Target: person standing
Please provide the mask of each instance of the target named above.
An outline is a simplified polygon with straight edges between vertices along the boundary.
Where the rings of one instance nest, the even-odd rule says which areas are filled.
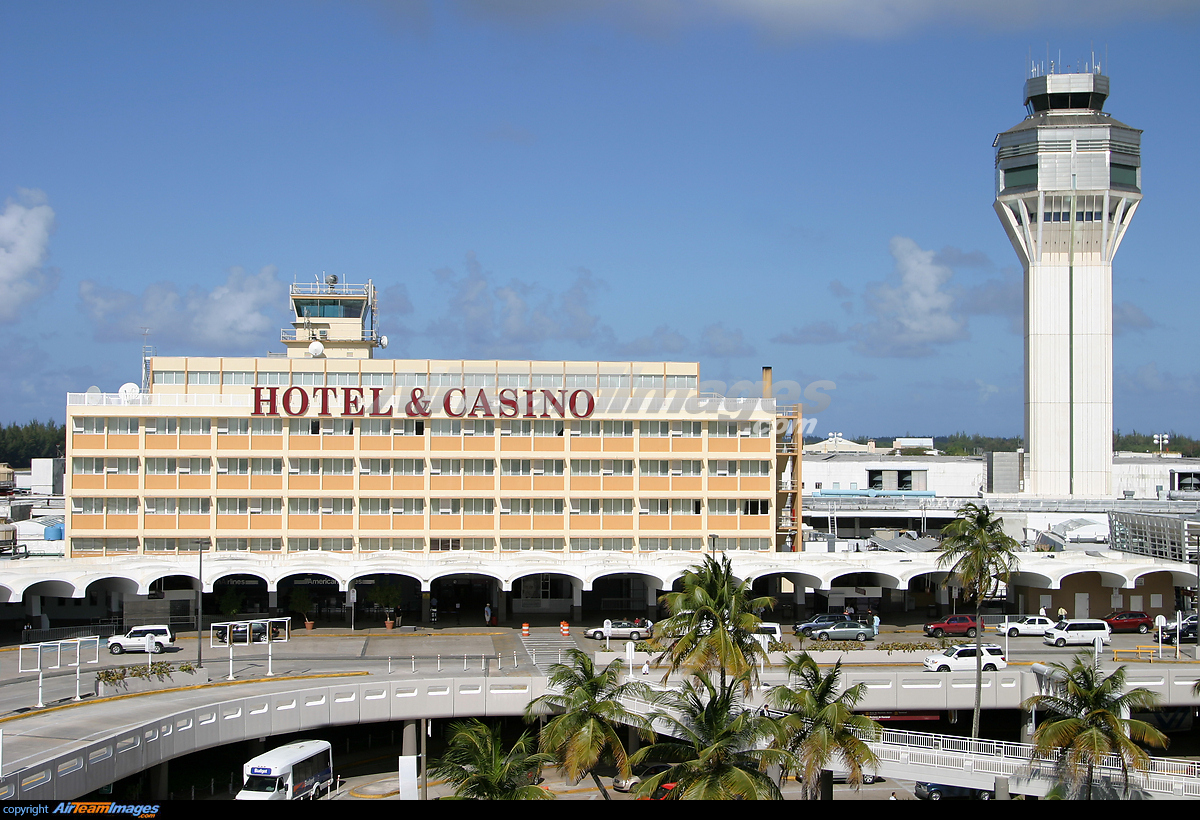
[[[485,626],[491,626],[491,619],[492,611],[489,603],[487,603],[484,608]]]
[[[1060,621],[1065,620],[1067,616],[1067,612],[1064,607],[1060,606],[1057,611],[1057,614]]]
[[[874,635],[876,637],[878,637],[880,630],[880,625],[881,621],[879,616],[877,612],[872,612],[872,623]]]

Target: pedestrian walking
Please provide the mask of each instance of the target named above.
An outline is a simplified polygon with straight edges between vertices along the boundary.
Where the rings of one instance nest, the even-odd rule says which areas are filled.
[[[1057,611],[1057,614],[1060,621],[1065,620],[1067,616],[1067,612],[1064,607],[1060,606]]]
[[[1047,611],[1045,606],[1041,606],[1039,610],[1039,614],[1042,618],[1047,616]]]
[[[880,630],[880,625],[881,621],[878,613],[872,613],[872,624],[873,628],[874,636],[878,637]]]
[[[489,603],[485,605],[484,610],[485,626],[491,626],[491,619],[492,611]]]
[[[650,669],[649,664],[647,659],[642,666],[641,674],[644,676],[648,676],[650,673]]]

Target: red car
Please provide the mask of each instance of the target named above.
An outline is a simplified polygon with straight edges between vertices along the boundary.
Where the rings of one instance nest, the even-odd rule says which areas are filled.
[[[1134,611],[1125,611],[1109,614],[1102,619],[1108,624],[1112,632],[1137,632],[1141,634],[1145,634],[1155,627],[1153,619],[1144,612]]]
[[[974,617],[970,615],[953,615],[945,617],[941,621],[925,624],[924,629],[925,634],[938,638],[948,635],[957,636],[975,637],[977,630],[977,625]]]

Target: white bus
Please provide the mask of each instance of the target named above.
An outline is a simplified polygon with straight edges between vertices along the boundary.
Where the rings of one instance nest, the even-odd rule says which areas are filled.
[[[292,800],[317,797],[331,790],[333,777],[331,744],[327,741],[307,740],[275,748],[244,763],[244,780],[242,789],[235,797],[239,800]]]

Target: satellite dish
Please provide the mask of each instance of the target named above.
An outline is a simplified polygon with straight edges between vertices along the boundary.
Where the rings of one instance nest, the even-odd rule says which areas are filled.
[[[321,357],[324,352],[324,347],[322,343],[318,341],[313,341],[308,347],[309,354],[314,358]]]
[[[386,349],[388,345],[388,337],[385,335],[380,337],[379,344],[381,348]]]
[[[130,382],[123,385],[119,388],[118,392],[124,404],[131,404],[140,394],[140,385]]]
[[[86,392],[86,403],[89,405],[96,405],[102,403],[102,392],[98,386],[92,385]]]
[[[325,282],[331,291],[333,290],[338,281],[338,278],[336,274],[330,274],[326,277]]]

